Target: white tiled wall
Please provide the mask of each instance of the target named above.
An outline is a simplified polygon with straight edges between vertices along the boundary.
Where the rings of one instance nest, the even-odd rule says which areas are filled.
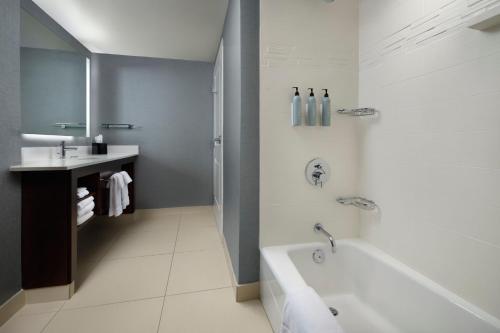
[[[359,105],[374,107],[382,112],[378,119],[361,121],[360,152],[360,194],[376,201],[381,208],[380,214],[361,213],[361,236],[387,252],[494,315],[500,318],[500,27],[486,33],[466,28],[467,18],[492,6],[500,5],[500,0],[360,0],[360,58]]]
[[[333,114],[332,127],[324,128],[290,127],[290,103],[293,96],[292,86],[299,86],[304,103],[307,96],[306,88],[314,87],[319,101],[321,88],[329,88],[333,101],[333,109],[354,107],[357,103],[358,43],[357,0],[337,0],[332,4],[327,4],[320,0],[274,0],[261,2],[261,61],[260,110],[261,170],[260,185],[261,193],[260,238],[261,246],[312,241],[322,239],[313,232],[313,224],[319,221],[338,238],[355,237],[359,234],[359,214],[355,209],[338,205],[335,201],[336,196],[355,194],[357,186],[358,167],[356,120]],[[304,172],[307,162],[316,157],[322,157],[331,164],[332,177],[323,189],[314,188],[306,182]]]

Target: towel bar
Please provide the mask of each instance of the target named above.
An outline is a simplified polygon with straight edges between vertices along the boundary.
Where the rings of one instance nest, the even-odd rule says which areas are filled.
[[[132,124],[116,124],[108,123],[104,123],[100,126],[103,128],[108,129],[134,129],[138,128],[138,127]]]

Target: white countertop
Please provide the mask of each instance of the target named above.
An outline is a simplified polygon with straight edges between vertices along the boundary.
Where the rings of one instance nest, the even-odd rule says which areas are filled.
[[[101,155],[86,155],[75,157],[68,157],[64,159],[51,159],[31,161],[27,161],[20,164],[11,166],[9,170],[13,172],[34,171],[46,171],[69,170],[80,168],[107,162],[114,161],[131,157],[138,156],[138,153],[111,153],[113,154]]]

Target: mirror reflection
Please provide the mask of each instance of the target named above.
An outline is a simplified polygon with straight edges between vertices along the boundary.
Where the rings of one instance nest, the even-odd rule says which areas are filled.
[[[89,59],[52,31],[28,12],[22,9],[21,18],[21,91],[22,133],[79,136],[86,136],[88,98],[87,91],[89,77],[88,73]]]

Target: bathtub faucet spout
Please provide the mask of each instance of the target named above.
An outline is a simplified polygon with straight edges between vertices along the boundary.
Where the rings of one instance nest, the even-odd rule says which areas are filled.
[[[320,232],[326,236],[328,238],[331,245],[332,252],[335,252],[336,245],[335,241],[333,237],[330,233],[326,231],[321,223],[316,223],[314,226],[314,231],[319,232]]]

